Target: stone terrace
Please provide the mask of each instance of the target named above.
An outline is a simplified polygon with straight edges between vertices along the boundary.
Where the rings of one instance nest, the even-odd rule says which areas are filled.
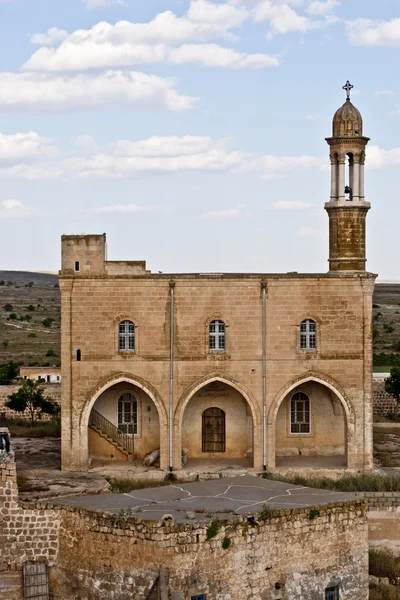
[[[127,510],[145,520],[158,520],[168,513],[177,522],[186,522],[192,519],[209,522],[210,516],[222,519],[237,515],[257,514],[261,511],[264,504],[273,509],[289,509],[328,505],[334,503],[343,503],[357,499],[356,494],[314,489],[292,485],[286,483],[243,475],[245,476],[183,484],[179,483],[164,487],[136,490],[123,494],[92,495],[64,498],[52,501],[54,504],[67,505],[116,513]]]

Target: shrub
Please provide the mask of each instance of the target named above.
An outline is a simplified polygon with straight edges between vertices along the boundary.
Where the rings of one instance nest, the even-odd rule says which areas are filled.
[[[375,304],[374,302],[373,307],[374,308],[380,308],[380,305],[379,304]]]
[[[14,312],[10,313],[10,314],[8,318],[8,320],[18,320],[18,316],[17,315],[15,312]]]
[[[168,485],[170,483],[163,481],[154,482],[150,481],[137,479],[118,477],[108,478],[109,488],[110,493],[127,493],[134,490],[140,489],[160,487]]]
[[[315,518],[320,516],[320,511],[317,509],[311,509],[309,513],[309,520],[314,520]]]
[[[35,309],[35,307],[31,304],[25,308],[29,311],[34,311]]]
[[[385,332],[389,333],[393,333],[394,329],[392,326],[385,323],[383,326],[383,327],[385,331]]]
[[[271,518],[273,514],[273,510],[266,504],[263,504],[260,513],[260,519],[263,521],[265,521]]]
[[[220,526],[220,524],[218,520],[213,520],[207,530],[207,532],[206,539],[209,540],[216,536],[218,533]]]
[[[30,332],[28,335],[29,338],[37,338],[37,334],[33,332]]]
[[[57,355],[56,354],[54,350],[52,349],[48,349],[46,353],[47,358],[48,357],[52,357]]]
[[[5,311],[9,312],[13,311],[13,305],[9,303],[8,303],[3,306],[4,310],[7,310]]]
[[[48,317],[42,320],[43,327],[50,328],[54,320],[53,318]]]
[[[400,578],[400,557],[395,556],[391,551],[384,549],[380,550],[370,550],[369,555],[369,574],[381,578],[388,578],[390,583],[396,584],[398,576]]]
[[[364,473],[357,475],[347,475],[336,481],[326,477],[308,477],[300,476],[288,477],[270,474],[269,478],[275,480],[284,482],[295,485],[300,485],[306,487],[316,488],[347,492],[385,491],[389,492],[400,491],[400,478],[393,475],[386,475],[371,473]]]
[[[369,600],[400,600],[400,587],[396,587],[388,585],[382,584],[371,584],[369,591]]]
[[[400,352],[400,340],[398,340],[392,344],[392,348],[398,352]]]
[[[226,536],[223,541],[222,543],[222,547],[225,551],[226,550],[231,546],[231,540],[230,538]]]

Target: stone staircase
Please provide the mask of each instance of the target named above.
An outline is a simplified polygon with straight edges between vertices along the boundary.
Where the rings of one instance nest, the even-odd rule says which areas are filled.
[[[133,460],[134,456],[134,442],[133,435],[126,434],[119,429],[112,423],[94,409],[92,409],[89,421],[89,427],[114,446],[121,452],[126,455],[129,460]]]

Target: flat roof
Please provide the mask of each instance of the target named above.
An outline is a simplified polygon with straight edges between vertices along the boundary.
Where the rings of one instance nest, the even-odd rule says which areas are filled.
[[[176,522],[209,521],[211,516],[220,519],[229,518],[235,515],[242,516],[260,513],[264,504],[273,509],[290,509],[326,505],[332,503],[342,503],[360,499],[360,494],[339,492],[309,488],[249,475],[242,475],[237,477],[226,478],[190,483],[176,483],[161,487],[136,490],[122,494],[83,495],[83,496],[60,498],[51,500],[52,504],[67,505],[105,512],[119,513],[120,511],[130,509],[132,516],[147,520],[158,520],[166,514],[171,515]]]

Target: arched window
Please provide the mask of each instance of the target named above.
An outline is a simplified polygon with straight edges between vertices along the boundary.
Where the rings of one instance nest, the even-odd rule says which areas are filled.
[[[134,323],[128,320],[125,320],[119,323],[119,351],[135,351],[135,327]]]
[[[81,361],[81,351],[79,348],[76,352],[76,359],[78,362]]]
[[[310,399],[304,392],[297,392],[291,397],[290,414],[290,432],[293,434],[309,434],[311,429],[310,424]]]
[[[205,410],[202,415],[202,452],[208,453],[221,452],[225,452],[226,443],[225,426],[225,412],[218,408],[213,407]]]
[[[136,435],[138,432],[138,403],[136,399],[132,394],[128,393],[123,393],[120,397],[118,401],[118,427],[123,433],[132,434],[133,430]]]
[[[300,349],[305,350],[316,349],[316,322],[310,319],[306,319],[301,322],[300,327]]]
[[[226,347],[225,338],[225,323],[220,320],[212,320],[209,325],[209,350],[224,351]]]

